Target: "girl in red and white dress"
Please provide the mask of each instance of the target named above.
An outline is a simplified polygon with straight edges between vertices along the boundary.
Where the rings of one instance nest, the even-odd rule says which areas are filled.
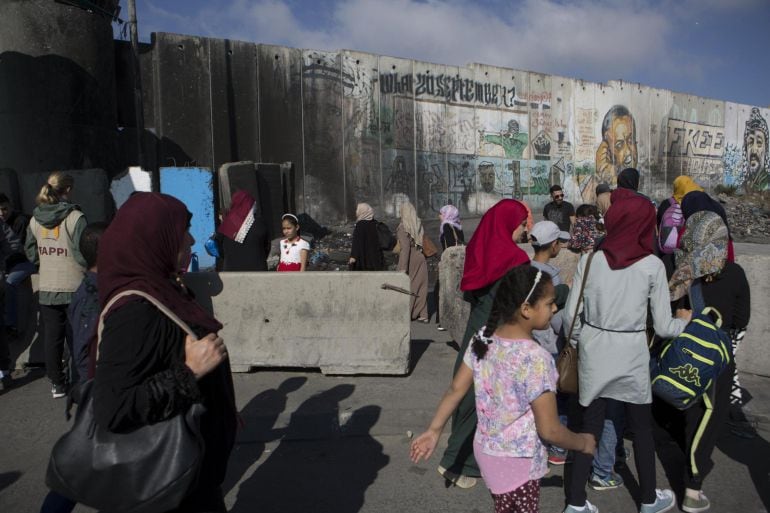
[[[309,243],[300,237],[300,228],[298,219],[294,214],[287,213],[282,216],[282,231],[285,238],[280,241],[280,262],[277,268],[277,272],[305,271],[310,247]]]

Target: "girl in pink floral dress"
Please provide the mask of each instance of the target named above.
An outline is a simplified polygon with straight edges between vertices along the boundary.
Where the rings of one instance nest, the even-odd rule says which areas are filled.
[[[533,513],[539,511],[539,480],[547,472],[547,451],[543,441],[592,455],[597,444],[592,434],[575,434],[559,423],[555,398],[557,374],[552,356],[532,339],[532,329],[545,329],[556,309],[554,288],[549,275],[527,265],[514,268],[504,277],[497,292],[487,326],[477,334],[464,357],[464,362],[444,396],[428,429],[412,442],[410,452],[412,461],[427,460],[433,452],[445,424],[470,386],[474,384],[478,421],[474,442],[474,453],[484,480],[492,495],[496,513]]]

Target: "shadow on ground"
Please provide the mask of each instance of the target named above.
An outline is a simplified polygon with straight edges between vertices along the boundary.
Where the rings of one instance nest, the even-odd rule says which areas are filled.
[[[365,491],[376,479],[379,471],[388,464],[390,458],[383,453],[383,446],[368,433],[380,417],[381,407],[372,405],[364,406],[348,414],[339,412],[339,403],[353,393],[354,385],[342,384],[314,396],[302,403],[292,415],[289,424],[284,430],[281,444],[240,485],[236,501],[230,511],[234,513],[250,513],[258,509],[260,513],[281,512],[334,511],[338,513],[355,513],[363,507]]]

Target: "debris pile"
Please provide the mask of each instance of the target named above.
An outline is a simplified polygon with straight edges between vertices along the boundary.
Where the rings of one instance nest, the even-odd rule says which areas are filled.
[[[770,203],[767,198],[759,195],[746,195],[730,196],[720,193],[717,197],[726,210],[732,236],[736,242],[760,243],[765,244],[770,243]]]

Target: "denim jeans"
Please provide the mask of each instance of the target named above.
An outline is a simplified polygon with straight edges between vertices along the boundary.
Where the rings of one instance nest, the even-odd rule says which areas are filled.
[[[606,408],[602,434],[597,446],[597,450],[592,464],[593,474],[602,479],[606,479],[612,476],[616,458],[618,444],[623,444],[624,414],[623,404],[614,400],[606,399]]]
[[[35,265],[27,261],[15,265],[8,273],[6,277],[6,283],[7,289],[4,314],[5,314],[5,326],[18,327],[17,308],[18,285],[34,273],[36,269]]]

